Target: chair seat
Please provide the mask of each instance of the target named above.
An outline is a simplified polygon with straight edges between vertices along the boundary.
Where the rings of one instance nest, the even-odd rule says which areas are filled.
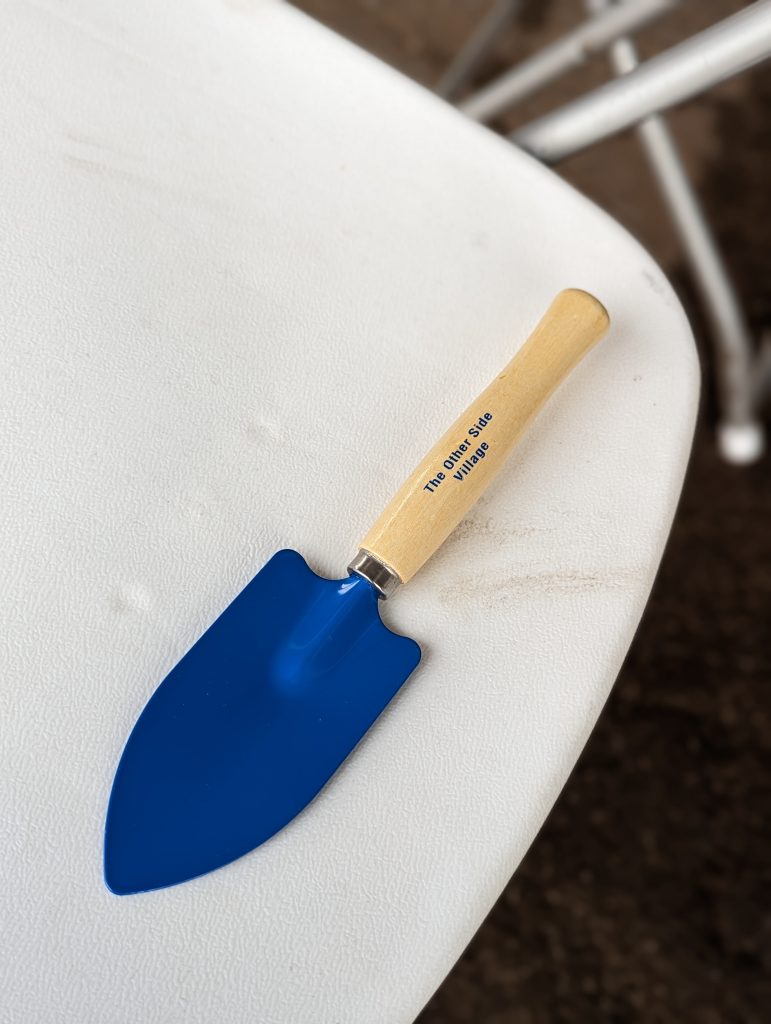
[[[10,1020],[91,1024],[397,1024],[412,1021],[474,933],[524,854],[568,777],[606,699],[644,608],[674,514],[692,439],[699,372],[689,325],[662,271],[620,226],[549,171],[398,74],[282,3],[270,2],[64,0],[56,7],[19,3],[5,13],[1,83],[0,265],[2,524],[3,685],[0,689],[0,897],[2,1006]],[[131,724],[162,677],[275,550],[294,546],[322,576],[341,576],[361,537],[408,472],[456,415],[509,359],[558,290],[587,288],[608,306],[613,329],[549,404],[489,493],[415,580],[382,609],[387,625],[418,640],[425,654],[418,670],[317,800],[275,839],[225,869],[173,889],[122,899],[106,891],[101,865],[104,816],[114,770]]]

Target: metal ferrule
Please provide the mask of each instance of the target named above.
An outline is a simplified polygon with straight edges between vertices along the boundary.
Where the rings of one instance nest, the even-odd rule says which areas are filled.
[[[368,581],[378,592],[378,596],[385,599],[392,595],[401,583],[401,579],[395,572],[370,553],[364,550],[360,550],[348,566],[348,572],[355,574]]]

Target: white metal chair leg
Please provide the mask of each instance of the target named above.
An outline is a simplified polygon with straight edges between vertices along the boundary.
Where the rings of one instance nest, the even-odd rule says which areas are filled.
[[[522,62],[462,102],[458,107],[471,118],[484,121],[490,120],[570,69],[586,62],[592,55],[604,52],[612,41],[639,28],[672,9],[681,0],[627,0],[622,4],[600,12],[562,37]]]
[[[690,182],[671,131],[661,115],[653,115],[638,126],[637,131],[662,194],[677,229],[694,279],[710,322],[715,349],[719,415],[717,442],[720,453],[725,460],[734,464],[749,464],[761,456],[765,447],[764,429],[756,414],[760,396],[756,394],[756,380],[763,377],[756,359],[750,331],[739,300],[708,222]],[[615,71],[619,76],[633,71],[640,65],[636,50],[631,40],[622,37],[610,47],[610,58]],[[587,7],[593,14],[610,7],[610,0],[587,0]]]
[[[657,113],[771,56],[771,0],[764,0],[641,65],[633,45],[625,35],[673,7],[680,0],[637,0],[633,2],[585,0],[591,19],[463,102],[459,109],[480,121],[492,118],[588,57],[610,46],[611,57],[616,73],[624,77],[515,132],[511,139],[546,162],[553,162],[636,123],[645,150],[684,247],[684,251],[711,324],[716,353],[716,370],[720,417],[717,432],[718,449],[727,462],[744,465],[759,458],[765,447],[764,431],[756,413],[770,385],[768,344],[756,355],[743,311],[704,213],[689,180],[673,138],[663,118]],[[498,27],[484,26],[485,48],[490,46]]]
[[[633,71],[522,127],[512,134],[511,140],[546,163],[553,163],[633,126],[651,115],[670,108],[771,57],[771,0],[759,0],[745,9],[645,62]]]

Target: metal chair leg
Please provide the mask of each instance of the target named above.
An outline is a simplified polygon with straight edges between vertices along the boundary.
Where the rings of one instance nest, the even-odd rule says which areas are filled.
[[[759,0],[743,10],[645,62],[633,71],[522,127],[512,134],[510,139],[546,163],[553,163],[633,126],[653,114],[658,113],[703,92],[713,86],[771,57],[771,0]]]
[[[459,109],[480,120],[492,118],[589,56],[610,46],[612,64],[621,78],[516,131],[510,138],[545,162],[552,163],[635,124],[663,196],[682,241],[685,254],[709,318],[715,343],[720,420],[717,433],[719,451],[727,461],[741,465],[758,459],[764,450],[765,436],[756,412],[771,386],[771,342],[765,342],[756,358],[746,319],[711,230],[689,180],[670,130],[659,112],[771,56],[771,0],[763,0],[641,65],[632,42],[623,36],[672,7],[679,0],[638,0],[624,3],[611,0],[585,0],[591,19],[463,102]],[[505,5],[498,3],[471,42],[484,43],[476,59],[488,48],[499,28],[492,17]]]
[[[760,396],[755,394],[757,379],[763,377],[756,359],[749,327],[721,254],[697,196],[692,187],[670,130],[663,116],[653,115],[638,125],[637,132],[683,245],[686,258],[710,322],[715,350],[719,414],[717,437],[719,451],[725,460],[734,464],[746,464],[759,459],[765,448],[764,430],[756,414]],[[611,61],[617,75],[629,74],[640,65],[634,44],[626,38],[616,41],[610,48]],[[587,0],[587,7],[594,13],[609,6],[609,0]]]
[[[681,0],[628,0],[618,6],[600,12],[519,64],[462,102],[459,106],[462,112],[478,120],[487,121],[501,113],[570,69],[582,65],[594,54],[603,53],[613,40],[637,29],[671,10]]]

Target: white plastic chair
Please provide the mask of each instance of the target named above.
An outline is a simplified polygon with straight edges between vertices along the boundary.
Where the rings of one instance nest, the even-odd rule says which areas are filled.
[[[536,161],[285,4],[68,0],[54,7],[18,3],[7,10],[0,65],[2,148],[0,176],[0,360],[0,456],[3,465],[2,684],[0,691],[0,1001],[7,1020],[88,1024],[405,1024],[412,1021],[472,936],[530,844],[572,769],[615,679],[645,605],[676,507],[693,433],[699,374],[689,323],[662,272],[623,228]],[[361,534],[399,482],[430,443],[520,344],[556,291],[568,285],[592,290],[612,313],[612,331],[552,401],[488,496],[414,582],[383,609],[388,623],[422,642],[425,662],[318,799],[276,838],[229,867],[177,888],[122,899],[106,891],[101,863],[103,821],[113,772],[128,730],[160,678],[276,548],[296,546],[323,575],[340,575]]]

